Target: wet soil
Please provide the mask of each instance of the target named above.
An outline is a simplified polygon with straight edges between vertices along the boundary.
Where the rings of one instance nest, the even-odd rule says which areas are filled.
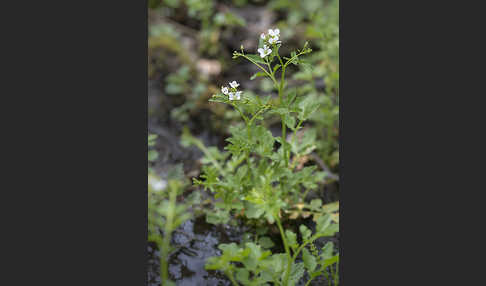
[[[221,251],[216,247],[222,243],[241,242],[246,231],[251,232],[251,229],[244,227],[238,227],[226,225],[214,225],[206,223],[204,217],[188,220],[183,224],[174,232],[171,243],[176,249],[167,259],[169,260],[169,273],[171,280],[175,282],[177,286],[190,286],[194,285],[203,286],[230,286],[231,283],[224,274],[218,271],[206,271],[204,265],[209,257],[221,255]],[[149,243],[147,250],[149,255],[148,268],[148,286],[160,286],[160,254],[155,244]],[[289,221],[287,227],[294,230],[297,234],[298,225],[303,224],[313,230],[315,229],[315,223],[310,219],[303,220]],[[339,233],[335,236],[330,238],[321,238],[315,241],[315,246],[320,250],[327,242],[331,241],[335,244],[335,249],[339,249]],[[273,241],[277,244],[272,250],[273,253],[284,252],[283,247],[278,234],[273,235],[269,234]],[[328,285],[328,282],[324,276],[320,276],[312,281],[310,285],[314,286],[321,285]],[[305,286],[306,276],[296,286]],[[297,260],[301,263],[301,258]]]
[[[172,245],[177,248],[169,258],[169,274],[171,279],[179,286],[190,286],[194,285],[203,286],[230,286],[231,282],[223,274],[218,271],[206,271],[204,265],[209,257],[221,255],[221,251],[216,247],[222,243],[240,242],[244,232],[244,228],[225,226],[217,226],[206,223],[203,217],[185,221],[174,233],[172,239]],[[148,245],[149,260],[148,286],[160,286],[159,270],[160,264],[160,254],[153,243]]]

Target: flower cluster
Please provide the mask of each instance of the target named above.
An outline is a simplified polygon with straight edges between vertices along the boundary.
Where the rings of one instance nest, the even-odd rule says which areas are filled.
[[[263,32],[260,37],[264,40],[268,42],[270,44],[274,44],[281,43],[281,41],[279,41],[280,31],[278,28],[276,29],[269,29],[268,31],[268,35],[265,35]]]
[[[237,91],[237,87],[240,85],[235,81],[233,81],[229,83],[229,84],[231,88],[224,86],[221,87],[221,90],[223,94],[228,95],[230,101],[231,100],[240,100],[241,98],[242,91]]]

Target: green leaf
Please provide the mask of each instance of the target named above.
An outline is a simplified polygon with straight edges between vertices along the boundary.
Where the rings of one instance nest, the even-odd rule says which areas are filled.
[[[158,157],[159,155],[157,151],[153,150],[149,150],[148,153],[148,160],[151,161],[155,161]]]
[[[263,235],[267,233],[268,231],[268,227],[266,226],[257,226],[255,232],[256,230],[256,234],[259,235]]]
[[[321,216],[317,219],[316,230],[317,233],[321,233],[325,232],[326,228],[331,224],[331,216],[328,214]]]
[[[231,243],[229,244],[221,244],[217,247],[224,252],[222,253],[226,255],[229,257],[233,258],[237,258],[239,255],[240,250],[236,243]]]
[[[317,220],[316,229],[316,233],[323,236],[332,236],[337,232],[339,231],[339,224],[333,224],[331,223],[332,217],[328,214],[324,214],[326,215],[320,216]]]
[[[299,228],[300,232],[302,235],[303,240],[307,240],[311,237],[312,233],[312,231],[306,227],[306,226],[302,224]]]
[[[211,224],[224,224],[228,222],[230,218],[229,215],[229,213],[225,211],[218,210],[216,211],[211,211],[207,212],[206,217],[206,222],[210,223]]]
[[[212,97],[207,101],[212,102],[229,103],[228,97],[224,95],[220,94],[216,94],[212,96]]]
[[[149,135],[148,136],[148,141],[152,141],[157,139],[158,135],[156,134],[151,134]]]
[[[251,242],[245,243],[246,249],[244,250],[248,251],[249,248],[249,255],[245,257],[242,261],[246,268],[253,271],[257,269],[258,264],[259,260],[262,255],[261,248],[257,245]]]
[[[322,202],[321,199],[313,199],[310,203],[310,208],[314,210],[318,210],[322,206]]]
[[[266,64],[266,63],[259,55],[253,54],[246,54],[245,56],[253,61],[257,63]]]
[[[270,257],[262,263],[264,266],[268,266],[269,268],[273,269],[275,273],[282,273],[282,272],[286,266],[287,261],[287,257],[285,253],[278,253],[280,254],[275,254]]]
[[[316,259],[305,247],[302,251],[303,255],[303,260],[305,268],[310,272],[314,271],[317,265]]]
[[[262,77],[267,76],[264,72],[258,72],[254,74],[250,77],[250,80],[252,80],[258,77]]]
[[[281,66],[281,64],[276,64],[273,68],[273,75]]]
[[[337,202],[330,203],[323,206],[322,207],[322,211],[325,212],[335,212],[339,210],[339,201],[335,201]]]
[[[271,248],[275,245],[272,240],[268,237],[265,236],[260,238],[258,243],[264,248],[267,249]]]
[[[331,265],[336,263],[339,262],[339,255],[337,254],[326,260],[322,266],[323,270],[324,269],[330,266]]]
[[[334,249],[334,245],[333,242],[328,242],[323,246],[322,251],[320,255],[322,260],[326,260],[331,258],[333,256],[332,254]]]
[[[245,211],[246,218],[257,219],[264,213],[264,208],[260,207],[257,205],[252,203],[248,203],[246,208]]]
[[[305,268],[303,263],[294,263],[293,265],[292,263],[292,267],[289,280],[289,285],[296,285],[298,282],[303,276],[305,272]]]
[[[249,271],[243,268],[238,268],[236,271],[236,279],[242,283],[246,285],[247,284],[250,282],[249,279]]]
[[[297,237],[295,233],[289,230],[285,230],[285,234],[286,236],[287,242],[291,248],[295,250],[298,246],[297,239]]]
[[[287,96],[286,100],[287,106],[290,106],[293,102],[295,99],[297,95],[297,91],[295,88],[294,90],[290,92]]]
[[[309,116],[319,108],[320,104],[315,96],[308,96],[298,104],[301,110],[298,117],[301,120],[305,120],[309,118]]]
[[[294,117],[292,115],[288,114],[284,116],[284,122],[288,128],[292,129],[290,130],[295,130],[295,125],[296,121]]]

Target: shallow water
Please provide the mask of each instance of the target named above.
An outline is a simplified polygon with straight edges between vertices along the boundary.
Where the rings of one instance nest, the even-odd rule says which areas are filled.
[[[231,283],[224,274],[217,271],[206,271],[204,265],[209,257],[221,255],[221,251],[217,247],[220,243],[241,242],[244,233],[244,229],[240,227],[222,226],[217,226],[206,223],[203,215],[203,217],[186,221],[173,233],[172,240],[172,245],[177,249],[169,256],[169,274],[171,279],[175,282],[177,286],[231,286]],[[149,258],[148,277],[148,286],[160,286],[159,268],[160,266],[160,254],[153,243],[148,245]],[[336,249],[339,247],[339,233],[335,236],[330,238],[323,238],[316,240],[315,245],[320,249],[327,241],[333,241]],[[310,285],[314,286],[321,285],[329,285],[327,280],[322,276],[313,280]],[[314,229],[315,225],[311,220],[301,221],[311,229]],[[305,276],[296,286],[301,286],[305,285]],[[275,248],[281,248],[278,244]]]
[[[243,234],[243,230],[236,227],[222,226],[217,226],[206,223],[203,217],[193,220],[188,220],[175,231],[172,238],[172,245],[178,248],[169,256],[169,274],[171,279],[179,286],[190,286],[194,285],[203,286],[228,286],[232,284],[223,274],[217,271],[206,271],[204,267],[206,261],[209,257],[221,255],[221,251],[217,247],[220,243],[240,242]],[[148,281],[148,286],[156,286],[160,285],[159,271],[160,263],[160,253],[155,249],[155,245],[151,244],[148,246],[149,258]]]

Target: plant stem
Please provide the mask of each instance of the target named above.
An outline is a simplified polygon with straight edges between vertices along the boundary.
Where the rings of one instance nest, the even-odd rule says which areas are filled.
[[[297,132],[298,131],[300,127],[303,122],[303,120],[299,120],[299,122],[294,131],[293,138],[293,140],[295,140]]]
[[[254,64],[261,69],[264,73],[270,77],[275,84],[277,84],[276,80],[275,79],[272,75],[273,74],[270,73],[263,67],[251,59],[246,56],[246,55],[239,53],[237,53],[238,56],[242,56],[243,57]],[[269,71],[271,72],[271,70]]]
[[[335,268],[336,266],[336,270],[334,274],[334,285],[338,285],[339,277],[338,272],[339,274],[339,262],[337,262]]]
[[[285,162],[285,166],[288,167],[288,158],[287,154],[286,137],[286,125],[284,121],[284,115],[281,116],[282,126],[282,139],[284,158]],[[280,104],[281,107],[283,104],[283,92],[285,76],[285,66],[282,67],[280,86],[279,84],[278,88],[278,92]]]
[[[245,155],[247,163],[248,169],[248,173],[249,171],[251,176],[252,176],[252,172],[250,158],[250,152],[248,149],[245,153]],[[251,142],[251,120],[249,124],[247,121],[247,129],[248,141]]]
[[[285,167],[288,167],[288,159],[287,154],[286,137],[286,125],[284,121],[284,115],[282,115],[282,134],[283,152],[285,154],[283,154],[285,162]]]
[[[310,278],[312,279],[309,279],[305,285],[306,286],[310,285],[310,282],[315,278]]]
[[[292,258],[292,261],[294,261],[297,257],[301,250],[310,243],[311,243],[317,239],[324,236],[325,235],[316,235],[312,237],[311,238],[311,239],[305,242],[301,245],[300,246],[294,254]]]
[[[238,111],[243,119],[244,119],[245,123],[249,124],[248,123],[248,119],[241,110],[236,104],[232,104],[234,108]]]
[[[226,173],[220,165],[205,146],[199,139],[195,139],[193,142],[205,155],[218,170],[224,177],[226,174]]]
[[[277,213],[275,216],[275,219],[277,223],[279,229],[284,245],[285,250],[287,255],[287,262],[288,260],[287,266],[287,270],[285,274],[284,280],[282,285],[284,286],[288,286],[288,281],[290,273],[293,260],[291,256],[290,250],[286,239],[284,231]]]
[[[249,125],[253,124],[252,123],[260,113],[264,111],[268,108],[270,108],[269,106],[271,105],[266,105],[264,106],[255,113],[249,121]]]
[[[231,270],[227,271],[226,270],[226,274],[229,278],[234,286],[239,286],[239,285],[236,281],[233,275]]]
[[[161,252],[161,270],[160,268],[162,279],[162,285],[168,280],[168,264],[169,249],[171,238],[171,234],[173,229],[174,211],[175,206],[176,202],[177,191],[176,186],[170,184],[169,204],[167,212],[166,223],[164,229],[164,237],[162,241]]]

